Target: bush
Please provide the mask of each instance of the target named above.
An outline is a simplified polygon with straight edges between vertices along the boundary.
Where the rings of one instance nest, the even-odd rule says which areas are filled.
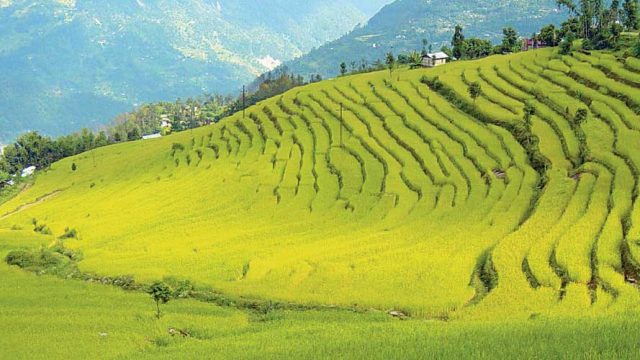
[[[70,260],[73,261],[77,261],[75,262],[82,260],[83,256],[81,252],[65,248],[62,242],[58,241],[50,250],[54,252],[64,256]]]
[[[36,223],[34,227],[34,232],[37,232],[46,235],[51,235],[53,234],[50,228],[45,224],[38,224]]]
[[[71,229],[67,227],[66,229],[65,227],[65,231],[63,235],[58,238],[60,239],[69,239],[73,238],[77,239],[77,232],[75,229]]]
[[[17,266],[21,268],[25,268],[30,267],[35,263],[35,259],[34,255],[30,252],[22,250],[16,250],[18,251],[13,251],[8,254],[5,259],[7,264],[13,266]]]
[[[24,269],[39,271],[44,271],[49,269],[62,268],[66,263],[64,257],[58,253],[47,249],[42,249],[38,252],[35,252],[20,250],[10,252],[5,259],[8,265],[17,266]]]

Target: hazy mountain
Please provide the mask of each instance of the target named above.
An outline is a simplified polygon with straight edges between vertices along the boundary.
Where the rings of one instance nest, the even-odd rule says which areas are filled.
[[[558,23],[567,18],[566,14],[558,10],[555,0],[451,0],[445,1],[423,0],[397,0],[384,8],[365,25],[355,29],[346,35],[286,64],[289,69],[299,74],[320,73],[325,77],[338,75],[340,61],[345,61],[348,65],[354,62],[359,64],[363,59],[370,62],[380,59],[389,51],[396,53],[422,49],[422,39],[427,39],[435,50],[450,42],[456,23],[464,26],[466,36],[474,36],[499,41],[502,36],[502,29],[506,26],[513,26],[522,34],[529,35],[549,23]]]
[[[362,23],[389,0],[311,0],[299,1],[277,0],[116,0],[0,0],[0,138],[0,143],[23,131],[35,129],[51,134],[59,134],[75,130],[83,126],[96,126],[137,103],[197,95],[206,92],[228,92],[251,80],[257,75],[347,32],[357,24]]]

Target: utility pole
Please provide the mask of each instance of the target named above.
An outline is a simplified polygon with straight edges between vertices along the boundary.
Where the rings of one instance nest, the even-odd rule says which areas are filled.
[[[245,118],[246,112],[246,87],[247,86],[243,85],[242,95],[242,99],[243,115],[243,119]]]

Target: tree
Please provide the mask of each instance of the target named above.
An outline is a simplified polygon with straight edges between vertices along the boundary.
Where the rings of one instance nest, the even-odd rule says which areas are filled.
[[[395,66],[395,58],[392,52],[388,52],[386,55],[385,62],[391,74]]]
[[[623,24],[627,30],[638,30],[640,26],[639,18],[638,13],[638,0],[625,0],[623,6]]]
[[[141,139],[142,135],[141,137],[140,129],[136,126],[133,126],[127,133],[127,139],[130,141],[137,140]]]
[[[558,6],[567,8],[575,17],[579,19],[580,25],[580,30],[579,32],[582,36],[582,38],[590,40],[600,33],[604,27],[608,26],[606,19],[607,18],[602,16],[604,12],[604,5],[602,0],[580,0],[579,5],[573,0],[557,0]]]
[[[340,73],[343,77],[346,74],[347,70],[347,66],[345,62],[342,62],[340,65]]]
[[[513,52],[518,51],[519,47],[518,40],[518,35],[516,31],[513,27],[507,27],[503,29],[502,52]]]
[[[429,41],[425,38],[423,38],[422,41],[422,50],[421,55],[423,56],[427,55],[427,48],[429,45]]]
[[[477,98],[482,94],[482,90],[481,86],[479,82],[472,82],[469,87],[468,91],[471,97],[474,101],[474,105],[475,103]]]
[[[637,58],[640,58],[640,36],[635,42],[633,47],[632,50],[633,55]]]
[[[163,282],[155,282],[149,288],[148,292],[156,304],[156,316],[159,320],[161,316],[160,305],[161,303],[164,304],[168,303],[171,298],[172,294],[171,288]]]
[[[7,172],[0,170],[0,189],[1,189],[8,183],[11,178],[11,177]]]
[[[459,59],[463,58],[465,55],[464,47],[465,43],[465,39],[462,26],[456,24],[455,30],[452,41],[452,53],[454,58]]]
[[[588,115],[588,110],[585,108],[582,108],[578,109],[574,117],[574,122],[575,126],[579,126],[587,119]]]
[[[555,25],[551,24],[544,27],[540,30],[539,39],[540,41],[544,43],[548,46],[556,46],[558,43],[558,33],[556,29]]]
[[[567,54],[571,53],[572,48],[574,40],[575,42],[575,37],[574,33],[570,32],[563,39],[560,44],[560,54],[565,55],[569,55]]]
[[[491,42],[487,40],[475,38],[471,38],[463,41],[463,53],[465,58],[474,59],[480,58],[488,56],[493,53],[493,46]]]
[[[75,162],[73,162],[71,168],[71,169],[74,173],[77,169],[77,166]]]
[[[409,55],[409,63],[411,66],[412,67],[417,67],[421,66],[422,60],[422,54],[416,51],[412,51]]]

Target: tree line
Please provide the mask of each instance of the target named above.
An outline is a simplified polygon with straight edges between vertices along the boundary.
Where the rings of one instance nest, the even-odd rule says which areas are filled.
[[[250,91],[236,97],[206,94],[195,98],[179,99],[173,102],[164,101],[142,105],[133,111],[119,115],[109,124],[99,131],[85,129],[69,135],[53,138],[34,131],[23,134],[5,148],[0,156],[0,189],[7,185],[12,176],[31,166],[35,166],[39,169],[45,169],[58,160],[111,144],[142,139],[144,135],[158,133],[166,134],[188,130],[213,123],[260,101],[285,92],[295,87],[323,80],[320,75],[312,74],[307,81],[300,75],[291,74],[284,68],[276,72],[270,72],[261,76],[249,87]]]

